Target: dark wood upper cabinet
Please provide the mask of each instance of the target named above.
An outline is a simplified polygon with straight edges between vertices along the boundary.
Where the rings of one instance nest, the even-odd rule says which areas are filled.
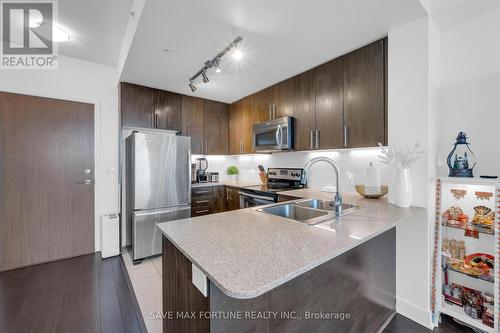
[[[327,149],[343,147],[343,87],[344,83],[343,60],[342,58],[337,58],[316,68],[315,69],[315,120],[316,128],[314,149]]]
[[[242,154],[249,154],[255,152],[253,145],[253,125],[257,123],[262,122],[261,115],[255,112],[253,108],[253,96],[248,96],[244,98],[243,97],[241,106],[242,110],[243,123],[242,130]]]
[[[128,83],[120,83],[120,97],[121,103],[120,105],[122,126],[133,127],[154,128],[155,90],[150,88]]]
[[[242,154],[243,134],[243,118],[242,99],[231,104],[229,108],[229,125],[228,144],[229,154]]]
[[[289,79],[279,83],[274,86],[274,116],[277,118],[288,116],[293,116],[293,94],[294,90],[293,85],[294,79]]]
[[[165,91],[160,90],[156,90],[155,103],[155,127],[159,129],[182,131],[182,95],[176,93]]]
[[[385,142],[385,128],[386,124],[385,117],[385,70],[385,40],[379,40],[344,56],[344,103],[345,139],[345,147],[353,148],[360,147],[372,147]]]
[[[295,150],[308,150],[313,149],[314,145],[315,115],[315,83],[314,70],[310,70],[293,78],[293,87],[294,91],[293,96],[293,115],[295,118]]]
[[[182,95],[182,134],[191,137],[191,152],[194,154],[204,154],[204,140],[203,131],[204,127],[203,122],[204,118],[203,109],[203,99],[195,97],[188,96]]]
[[[260,123],[274,118],[274,86],[264,89],[253,95],[252,94],[253,100],[253,106],[252,110],[254,114],[253,117],[255,123]]]
[[[204,100],[203,115],[204,154],[211,154],[220,155],[228,153],[228,105],[224,103],[208,100]]]

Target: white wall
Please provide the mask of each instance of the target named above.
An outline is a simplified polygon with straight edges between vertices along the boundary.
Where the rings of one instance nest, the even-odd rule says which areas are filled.
[[[100,217],[102,213],[118,212],[118,181],[117,177],[118,163],[118,96],[116,68],[59,55],[59,70],[2,70],[0,76],[0,91],[32,95],[90,103],[95,104],[95,220],[96,224],[95,245],[96,251],[100,251],[101,246],[100,231]]]
[[[431,96],[429,52],[429,19],[425,17],[393,30],[389,31],[388,60],[388,125],[390,145],[394,143],[401,145],[418,142],[426,152],[412,169],[412,179],[414,187],[414,206],[428,207],[431,184],[431,178],[434,174],[429,152],[432,148],[431,115]],[[430,221],[426,212],[397,227],[397,265],[396,306],[398,312],[416,321],[425,326],[430,327],[429,295],[430,259]]]
[[[460,23],[441,31],[441,39],[440,84],[438,90],[438,102],[439,112],[437,121],[439,125],[438,146],[438,157],[440,161],[445,161],[447,155],[450,151],[455,138],[459,131],[463,131],[468,135],[471,147],[477,158],[476,176],[487,174],[492,175],[500,175],[500,162],[497,145],[500,140],[500,132],[498,128],[500,121],[500,10],[495,10],[483,15],[479,16]],[[446,175],[448,168],[442,162],[439,167],[439,175]]]
[[[364,173],[370,162],[374,162],[375,166],[380,168],[382,184],[387,184],[388,176],[387,167],[383,164],[379,162],[378,156],[381,150],[377,148],[371,149],[335,150],[308,152],[288,152],[269,154],[264,154],[233,156],[207,156],[209,163],[209,167],[208,171],[219,172],[222,181],[226,178],[226,170],[229,165],[236,165],[240,170],[239,180],[246,182],[260,183],[257,166],[260,164],[266,169],[272,167],[279,167],[302,168],[311,158],[319,156],[324,156],[332,158],[339,166],[343,175],[341,181],[342,192],[354,192],[354,184],[364,184]],[[327,163],[319,163],[311,167],[308,179],[308,187],[320,189],[325,186],[335,186],[335,176],[334,171]],[[347,180],[348,174],[352,174],[352,184]],[[193,163],[196,156],[194,156]]]

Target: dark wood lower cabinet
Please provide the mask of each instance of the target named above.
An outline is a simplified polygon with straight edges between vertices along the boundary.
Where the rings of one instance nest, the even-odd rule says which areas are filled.
[[[239,209],[239,189],[237,188],[229,187],[221,185],[210,186],[196,187],[192,189],[192,201],[191,216],[194,217],[223,212],[225,211]]]
[[[239,188],[227,186],[225,188],[226,193],[225,194],[225,201],[226,199],[225,206],[225,210],[228,211],[240,209],[240,207]]]
[[[163,319],[163,333],[205,332],[218,333],[249,332],[269,333],[308,332],[324,332],[363,333],[378,332],[395,313],[395,236],[395,228],[386,232],[258,297],[247,299],[236,299],[223,294],[210,280],[208,298],[204,296],[192,283],[192,263],[167,238],[163,237],[163,310],[166,315],[171,315],[173,319]],[[242,319],[206,319],[204,315],[207,311],[229,315],[241,315]],[[186,319],[178,318],[178,313],[194,312],[194,318]],[[318,318],[322,314],[336,315],[337,319]],[[269,317],[249,319],[251,313],[262,316],[267,314]],[[276,317],[268,315],[276,312]]]

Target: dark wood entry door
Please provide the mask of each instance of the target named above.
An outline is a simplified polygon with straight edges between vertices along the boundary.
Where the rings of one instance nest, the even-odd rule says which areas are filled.
[[[31,265],[94,252],[94,106],[88,104],[0,92],[0,271]]]

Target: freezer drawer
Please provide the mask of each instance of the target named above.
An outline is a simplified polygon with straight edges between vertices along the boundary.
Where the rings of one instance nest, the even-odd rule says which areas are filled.
[[[191,205],[171,208],[139,211],[134,211],[132,214],[132,236],[133,260],[138,260],[161,253],[162,238],[161,231],[155,226],[159,223],[177,220],[191,217]]]

